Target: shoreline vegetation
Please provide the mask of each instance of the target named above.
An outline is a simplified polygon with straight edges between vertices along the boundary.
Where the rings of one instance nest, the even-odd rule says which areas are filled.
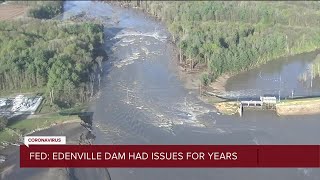
[[[307,2],[264,2],[172,2],[170,5],[164,2],[144,1],[135,1],[125,2],[112,2],[124,7],[133,7],[141,10],[145,12],[149,15],[165,23],[172,36],[172,42],[175,43],[179,51],[179,63],[184,65],[187,69],[192,70],[198,66],[207,66],[203,69],[203,73],[207,73],[207,77],[203,76],[201,80],[206,81],[205,79],[214,80],[219,77],[226,74],[233,75],[264,64],[269,61],[276,59],[306,52],[310,52],[320,48],[320,24],[317,20],[320,16],[316,7],[320,7],[319,3]],[[308,13],[302,14],[296,10],[305,10],[311,8]]]
[[[100,86],[102,71],[102,64],[106,57],[106,55],[102,49],[104,42],[103,24],[93,21],[78,21],[79,18],[61,21],[53,18],[63,13],[63,1],[19,1],[10,3],[28,7],[28,11],[23,18],[9,19],[0,21],[0,42],[6,42],[0,44],[0,97],[12,97],[18,94],[43,95],[44,100],[36,115],[24,115],[7,120],[3,120],[4,125],[0,129],[0,149],[12,143],[21,143],[21,138],[26,135],[63,124],[78,123],[78,126],[85,122],[77,115],[87,109],[86,105],[91,98],[95,96],[97,90]]]
[[[95,22],[66,20],[66,21],[53,20],[52,18],[62,13],[63,9],[63,1],[20,1],[12,3],[30,6],[28,14],[31,18],[0,21],[0,42],[8,42],[0,45],[0,95],[10,95],[11,92],[27,93],[36,89],[38,93],[43,94],[49,104],[55,109],[71,108],[73,106],[87,102],[96,93],[95,88],[100,85],[102,70],[102,64],[106,55],[101,49],[104,43],[103,25]]]
[[[202,90],[215,93],[224,92],[226,83],[229,78],[237,74],[257,67],[273,60],[281,58],[314,51],[320,48],[320,22],[316,20],[320,18],[320,3],[308,2],[208,2],[183,2],[175,1],[169,4],[165,2],[151,1],[122,1],[114,3],[123,7],[132,7],[144,12],[166,24],[172,36],[172,42],[176,46],[177,56],[177,60],[182,70],[186,72],[184,79],[187,83],[187,88],[198,89],[201,81]],[[234,106],[230,102],[220,103],[226,101],[215,97],[210,97],[206,96],[201,99],[215,106],[219,111],[224,107],[227,113]]]
[[[320,78],[320,54],[318,54],[314,60],[309,64],[309,66],[306,71],[300,74],[298,78],[301,81],[305,83],[309,80],[312,80],[316,78]]]
[[[33,19],[34,20],[4,21],[0,22],[0,41],[7,42],[6,44],[1,44],[0,61],[0,88],[1,92],[23,91],[36,87],[43,92],[49,103],[63,108],[69,108],[73,106],[77,103],[84,103],[94,95],[93,87],[101,75],[103,57],[98,55],[97,51],[103,42],[103,26],[89,22],[65,24],[64,22],[52,21],[44,21]]]

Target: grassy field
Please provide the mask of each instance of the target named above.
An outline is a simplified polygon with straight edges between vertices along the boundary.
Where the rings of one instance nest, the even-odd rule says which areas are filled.
[[[18,90],[2,91],[0,93],[0,97],[14,97],[21,94],[23,95],[30,96],[35,96],[37,94],[42,94],[46,91],[44,89],[37,87],[33,87],[35,88],[23,89]]]
[[[54,125],[71,122],[81,122],[81,120],[77,115],[65,116],[61,115],[58,113],[51,113],[53,114],[41,115],[35,115],[35,117],[28,119],[20,120],[8,126],[5,130],[1,131],[0,132],[0,142],[13,142],[19,140],[19,136],[22,136],[35,131],[48,128]]]
[[[34,118],[22,120],[14,124],[9,126],[9,128],[15,130],[16,132],[20,132],[20,134],[24,134],[34,131],[32,130],[40,129],[48,127],[52,125],[59,124],[69,121],[76,121],[81,122],[80,118],[77,116],[64,116],[54,113],[55,114],[45,115],[39,115],[38,117],[34,117]]]
[[[62,109],[62,110],[58,107],[54,105],[50,105],[45,98],[43,102],[41,105],[38,109],[36,113],[39,114],[47,114],[53,112],[59,112],[61,114],[71,114],[78,113],[82,111],[87,109],[88,107],[89,106],[85,103],[76,105],[74,107],[66,109]]]
[[[19,139],[19,135],[18,135],[12,130],[8,128],[4,129],[6,130],[0,131],[0,142],[13,142],[18,140]]]

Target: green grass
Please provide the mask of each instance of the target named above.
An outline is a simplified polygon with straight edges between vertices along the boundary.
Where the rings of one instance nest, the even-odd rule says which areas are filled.
[[[29,88],[14,90],[2,90],[0,93],[0,97],[14,97],[20,94],[29,95],[33,96],[39,93],[43,93],[44,91],[44,89],[37,87],[33,87],[35,88]]]
[[[68,109],[64,109],[60,111],[59,112],[59,113],[64,114],[70,114],[82,112],[84,110],[88,108],[88,105],[86,104],[80,104],[82,105],[78,105],[74,107]]]
[[[59,111],[59,107],[52,105],[50,105],[48,101],[46,100],[48,99],[44,99],[40,106],[39,107],[37,111],[37,114],[45,114],[54,112],[58,112]]]
[[[51,105],[45,98],[41,105],[38,109],[37,113],[40,114],[45,114],[53,112],[58,112],[62,114],[69,114],[82,112],[82,111],[87,109],[88,107],[89,106],[85,103],[79,104],[74,106],[74,107],[66,109],[62,109],[60,108],[56,105]]]
[[[77,122],[81,123],[81,119],[77,116],[76,115],[68,116],[64,116],[60,115],[57,113],[52,113],[54,114],[45,115],[41,115],[38,117],[33,118],[29,119],[21,120],[9,126],[5,129],[1,131],[0,132],[0,142],[5,142],[3,141],[12,142],[17,141],[19,137],[17,134],[25,135],[26,134],[41,128],[41,129],[48,128],[53,125],[58,124],[60,124],[69,121]]]
[[[1,131],[0,132],[0,142],[11,142],[15,141],[19,139],[19,136],[15,133],[11,132],[13,131],[11,130],[7,128]]]
[[[41,128],[45,128],[55,124],[60,124],[67,121],[74,120],[81,122],[80,118],[77,116],[64,116],[54,113],[56,114],[45,115],[38,117],[30,119],[21,120],[16,123],[13,124],[8,127],[9,128],[21,133],[21,134],[25,134],[37,129]]]

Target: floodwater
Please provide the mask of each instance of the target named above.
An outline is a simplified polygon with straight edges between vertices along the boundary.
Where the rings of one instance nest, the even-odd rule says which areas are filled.
[[[105,49],[109,57],[104,66],[103,82],[100,91],[92,102],[90,110],[94,112],[93,119],[93,132],[96,136],[95,144],[244,144],[320,144],[319,134],[319,115],[308,116],[278,117],[273,113],[260,111],[250,112],[245,112],[243,117],[218,115],[214,109],[200,101],[197,97],[197,92],[185,89],[177,74],[173,57],[173,48],[168,40],[170,36],[162,24],[132,9],[125,9],[111,6],[105,3],[84,1],[66,1],[64,18],[84,11],[90,16],[98,18],[105,23],[105,30],[106,38]],[[269,168],[170,168],[108,168],[112,180],[177,179],[189,180],[198,179],[228,179],[247,180],[254,179],[267,180],[271,179],[292,180],[299,180],[303,179],[312,180],[320,179],[320,169],[290,168],[273,169]],[[294,88],[298,92],[304,93],[303,88],[296,83],[291,83],[288,78],[297,75],[296,71],[300,71],[305,67],[304,59],[315,56],[311,53],[297,57],[295,61],[278,61],[279,66],[271,65],[266,65],[257,70],[250,71],[241,75],[235,79],[231,79],[227,87],[231,94],[252,89],[259,95],[259,89],[272,88],[277,88],[277,84],[272,81],[259,81],[259,77],[269,79],[276,78],[278,73],[282,74],[283,83],[288,83],[287,89]],[[89,177],[101,178],[101,171],[83,169],[74,171],[74,179],[85,179]]]
[[[83,2],[67,1],[66,6],[66,16],[84,11],[91,16],[96,17],[105,22],[105,27],[106,38],[105,49],[109,56],[109,60],[105,62],[104,71],[103,85],[96,99],[92,104],[91,109],[94,113],[94,130],[96,137],[95,144],[319,144],[319,115],[308,116],[278,117],[273,112],[245,112],[244,117],[218,115],[214,109],[198,100],[196,91],[185,90],[174,68],[175,64],[173,57],[172,47],[168,41],[170,36],[162,24],[134,10],[113,7],[105,3],[81,1]],[[316,169],[293,168],[289,169],[273,169],[269,168],[259,169],[237,168],[232,169],[222,168],[215,169],[211,168],[202,169],[198,168],[179,169],[153,168],[146,169],[136,168],[109,168],[111,179],[208,179],[286,179],[291,180],[298,179],[320,179],[320,172]],[[259,69],[243,74],[235,79],[231,79],[227,87],[230,92],[251,89],[277,88],[277,84],[272,81],[259,82],[259,77],[266,79],[275,79],[279,73],[282,77],[282,89],[293,89],[298,93],[305,93],[304,88],[297,83],[291,83],[290,77],[297,76],[298,71],[303,71],[307,62],[315,56],[313,52],[308,54],[293,57],[293,61],[277,61],[278,64],[266,65]]]

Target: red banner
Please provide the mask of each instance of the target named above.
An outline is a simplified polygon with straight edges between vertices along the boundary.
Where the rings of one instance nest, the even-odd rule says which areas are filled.
[[[29,147],[22,145],[20,147],[20,167],[178,167],[269,167],[320,167],[320,146],[314,145],[30,145]]]

